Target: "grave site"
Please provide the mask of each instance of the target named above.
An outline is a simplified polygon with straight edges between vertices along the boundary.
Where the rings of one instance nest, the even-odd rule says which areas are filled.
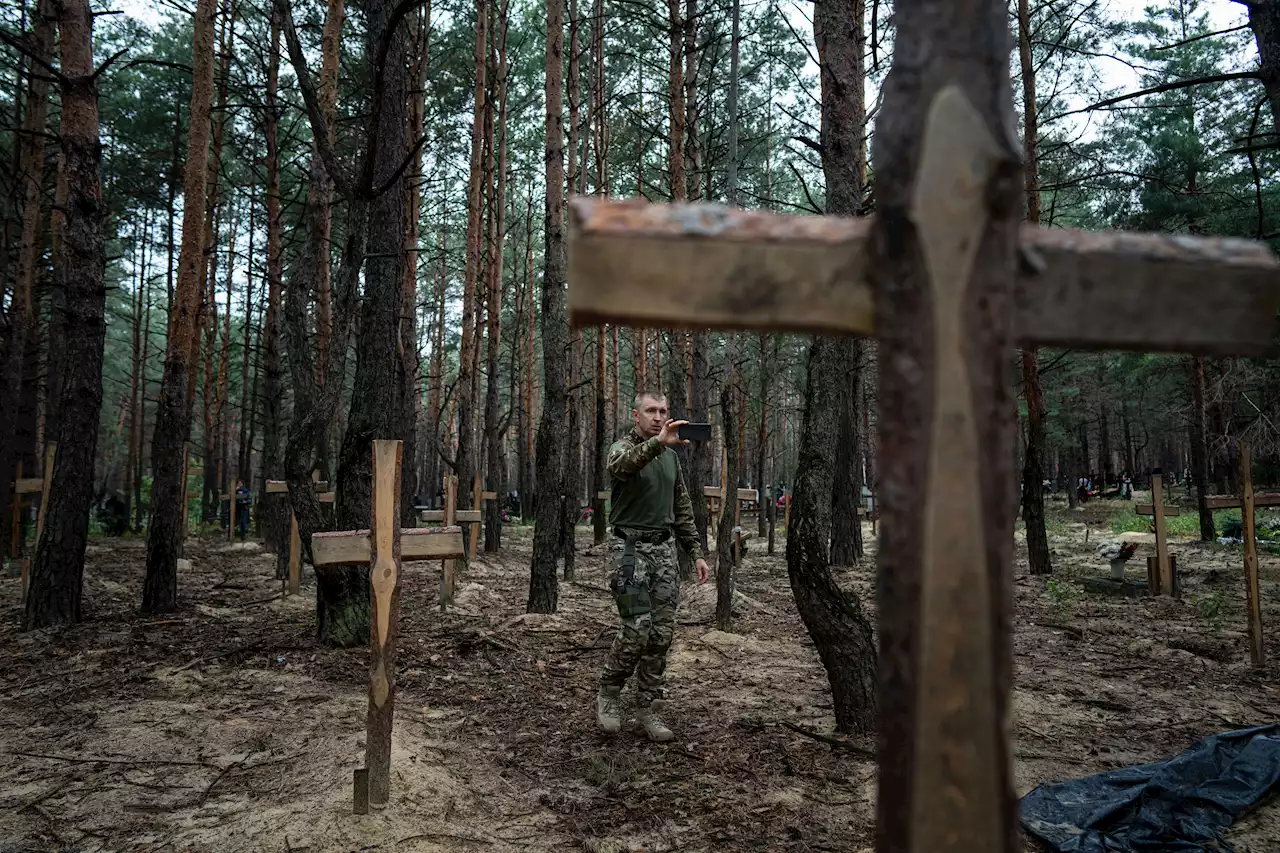
[[[879,853],[1098,853],[1280,850],[1280,640],[1280,372],[1277,368],[1280,1],[1126,4],[977,0],[617,3],[280,0],[108,9],[84,0],[33,0],[0,9],[0,112],[0,382],[0,851],[20,851],[863,851]]]

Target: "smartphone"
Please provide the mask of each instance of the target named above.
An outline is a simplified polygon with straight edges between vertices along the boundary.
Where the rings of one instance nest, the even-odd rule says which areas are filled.
[[[710,423],[688,423],[678,426],[678,435],[680,439],[703,442],[712,440],[712,427]]]

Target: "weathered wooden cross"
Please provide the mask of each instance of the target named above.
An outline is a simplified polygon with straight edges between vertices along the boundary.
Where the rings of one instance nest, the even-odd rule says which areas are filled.
[[[899,0],[897,46],[876,129],[876,215],[873,219],[785,216],[706,205],[660,205],[581,198],[571,201],[568,262],[570,323],[870,334],[879,338],[881,538],[878,560],[880,700],[877,849],[885,853],[1014,853],[1019,837],[1010,731],[1014,406],[1007,374],[1010,349],[1017,344],[1210,353],[1258,353],[1271,342],[1280,278],[1276,259],[1264,245],[1238,240],[1021,227],[1021,146],[1014,136],[1006,4],[1001,0]]]
[[[1252,478],[1251,448],[1248,442],[1240,441],[1238,448],[1238,461],[1241,490],[1241,496],[1209,496],[1206,501],[1209,510],[1239,508],[1242,512],[1242,537],[1244,553],[1244,569],[1251,661],[1254,666],[1262,666],[1265,662],[1257,552],[1255,508],[1262,506],[1280,506],[1280,495],[1255,495]]]
[[[744,538],[741,529],[741,507],[744,502],[754,502],[759,500],[759,493],[757,489],[745,488],[738,488],[734,508],[734,519],[735,537],[733,545],[733,562],[735,567],[741,565],[741,544]],[[721,509],[724,491],[724,487],[704,486],[703,491],[705,496],[712,501],[709,511],[710,516],[719,516]]]
[[[291,509],[290,527],[288,584],[284,591],[291,595],[300,593],[301,561],[301,546],[299,528],[296,513]],[[313,474],[313,488],[317,491],[316,500],[320,503],[335,503],[337,493],[327,490],[328,482],[316,479]],[[265,488],[266,494],[288,494],[288,483],[284,480],[266,480]]]
[[[472,526],[468,553],[474,558],[475,544],[479,534],[479,525],[483,519],[481,502],[494,492],[480,492],[480,477],[476,477],[475,508],[470,510],[457,510],[457,477],[451,474],[445,476],[443,488],[445,505],[443,510],[422,510],[420,517],[423,522],[441,522],[446,528],[466,524]],[[440,581],[439,602],[440,609],[444,610],[452,604],[456,585],[456,561],[452,558],[443,559]]]
[[[42,496],[37,517],[36,535],[35,539],[37,548],[43,528],[50,495],[54,463],[56,456],[57,442],[47,442],[45,450],[44,470],[43,477],[29,478],[22,478],[22,463],[19,459],[13,499],[13,516],[12,529],[13,541],[11,553],[16,555],[18,551],[18,541],[21,530],[21,502],[24,496],[38,493]],[[30,572],[31,554],[27,553],[22,559],[20,578],[20,601],[24,606],[28,588]]]
[[[371,499],[371,528],[367,530],[317,533],[311,536],[313,565],[317,567],[367,563],[370,567],[371,595],[371,673],[366,740],[366,767],[355,772],[355,800],[357,812],[365,805],[382,806],[388,801],[390,786],[390,765],[395,687],[395,665],[401,561],[453,558],[464,556],[461,528],[451,527],[402,529],[399,524],[402,441],[374,440],[373,445],[374,478]]]
[[[1156,542],[1156,552],[1153,569],[1149,573],[1148,588],[1151,595],[1164,595],[1176,596],[1178,592],[1175,563],[1168,550],[1166,517],[1179,516],[1181,512],[1179,507],[1165,506],[1162,470],[1158,468],[1152,470],[1151,478],[1152,488],[1152,504],[1134,505],[1135,515],[1152,516]]]

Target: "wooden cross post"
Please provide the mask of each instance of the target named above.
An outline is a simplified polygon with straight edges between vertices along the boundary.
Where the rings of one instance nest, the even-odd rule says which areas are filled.
[[[44,472],[42,478],[21,479],[21,461],[18,468],[19,477],[15,486],[14,502],[16,507],[24,494],[41,493],[41,499],[37,519],[36,535],[35,539],[37,548],[42,533],[50,497],[54,463],[56,456],[57,442],[48,442],[45,449]],[[31,558],[29,553],[23,556],[21,571],[20,601],[24,606],[29,582]]]
[[[477,472],[474,477],[473,502],[474,520],[469,522],[471,531],[468,546],[468,562],[474,562],[477,552],[477,543],[482,530],[483,514],[483,503],[486,501],[497,500],[497,495],[495,491],[482,491],[482,476]]]
[[[1243,543],[1249,641],[1252,665],[1261,666],[1265,663],[1256,539],[1256,526],[1255,509],[1260,506],[1280,506],[1280,495],[1255,495],[1252,479],[1251,446],[1242,440],[1239,445],[1239,472],[1241,483],[1241,496],[1210,496],[1206,502],[1210,509],[1240,508],[1242,512],[1242,539]]]
[[[189,467],[189,447],[184,445],[183,456],[180,521],[179,548],[179,554],[183,552],[187,535],[189,509],[188,500],[189,478],[190,474]]]
[[[1266,246],[1250,241],[1022,227],[1020,146],[1005,129],[1013,126],[1007,12],[1004,0],[899,0],[897,44],[875,141],[877,214],[874,220],[782,215],[706,205],[662,205],[581,197],[570,201],[569,298],[571,323],[874,335],[879,338],[881,541],[878,554],[880,727],[877,849],[883,853],[1014,853],[1019,835],[1009,720],[1013,546],[1013,405],[1006,377],[1010,349],[1019,344],[1210,353],[1261,353],[1271,342],[1280,266]]]
[[[1151,595],[1164,595],[1176,596],[1178,592],[1174,562],[1168,550],[1166,517],[1181,515],[1177,507],[1165,506],[1161,469],[1153,469],[1151,476],[1152,484],[1152,504],[1134,506],[1135,514],[1153,517],[1156,541],[1156,553],[1153,564],[1148,574],[1148,587]]]
[[[365,773],[357,772],[356,802],[376,806],[387,804],[390,787],[390,766],[395,686],[395,662],[401,561],[459,557],[464,553],[460,527],[401,529],[399,522],[402,441],[374,440],[373,445],[373,482],[370,530],[318,533],[311,536],[313,561],[316,567],[361,563],[370,565],[371,599],[371,672],[367,721]]]

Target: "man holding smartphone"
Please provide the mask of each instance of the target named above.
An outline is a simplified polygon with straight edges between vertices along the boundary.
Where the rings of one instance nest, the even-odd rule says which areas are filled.
[[[688,421],[670,421],[665,394],[645,390],[635,396],[632,431],[610,447],[606,466],[612,482],[610,525],[613,535],[610,547],[610,584],[622,622],[603,669],[597,704],[597,721],[602,730],[613,735],[621,729],[620,694],[628,677],[635,672],[637,684],[637,718],[652,741],[670,741],[675,735],[658,717],[666,658],[674,633],[680,586],[674,545],[678,543],[695,562],[699,583],[707,582],[709,571],[702,553],[688,491],[675,453],[670,448],[690,443],[680,436],[680,427]]]

